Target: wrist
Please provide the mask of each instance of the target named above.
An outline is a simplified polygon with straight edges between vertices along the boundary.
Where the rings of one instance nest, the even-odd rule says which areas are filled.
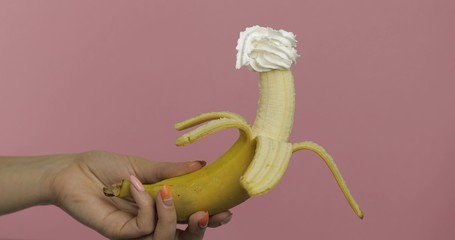
[[[51,156],[44,160],[43,165],[45,169],[41,177],[40,181],[40,195],[41,203],[39,204],[46,205],[51,204],[56,205],[58,200],[58,193],[56,185],[57,185],[57,180],[64,170],[71,166],[74,161],[79,154],[63,154],[61,155],[55,155]]]
[[[52,189],[53,182],[55,178],[62,170],[71,164],[74,155],[55,155],[51,156],[21,157],[0,157],[0,182],[7,183],[1,185],[2,194],[0,194],[0,215],[16,211],[36,205],[43,205],[52,204],[55,198]]]

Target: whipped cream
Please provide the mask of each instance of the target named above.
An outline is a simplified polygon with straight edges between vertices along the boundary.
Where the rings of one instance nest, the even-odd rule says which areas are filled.
[[[237,44],[236,50],[238,51],[237,54],[236,68],[238,69],[243,66],[247,66],[251,70],[258,72],[264,72],[276,69],[289,69],[292,64],[295,63],[297,57],[299,57],[295,48],[296,44],[295,36],[292,32],[288,32],[283,30],[275,30],[269,27],[254,26],[245,29],[245,31],[241,32]]]

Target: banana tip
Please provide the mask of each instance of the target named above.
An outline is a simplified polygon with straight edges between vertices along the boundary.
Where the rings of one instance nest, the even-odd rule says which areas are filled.
[[[121,184],[113,184],[112,186],[104,187],[103,188],[103,192],[105,196],[111,197],[118,196],[120,192]]]
[[[109,196],[110,197],[115,196],[115,195],[112,190],[111,188],[107,187],[103,187],[103,192],[105,196]]]

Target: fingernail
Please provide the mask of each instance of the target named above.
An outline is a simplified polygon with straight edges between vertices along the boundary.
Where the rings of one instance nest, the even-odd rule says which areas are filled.
[[[201,166],[202,167],[206,166],[207,162],[206,161],[198,160],[196,161],[190,162],[190,164],[191,166],[196,165],[196,164]]]
[[[168,185],[163,185],[160,191],[160,194],[164,204],[169,207],[173,206],[173,201],[172,197],[170,193],[170,189]]]
[[[137,191],[141,192],[145,191],[144,187],[137,177],[133,175],[130,176],[130,181],[133,186]]]
[[[209,216],[208,212],[205,212],[205,214],[198,222],[198,224],[201,229],[205,229],[208,226]]]
[[[222,221],[221,221],[220,225],[223,225],[229,223],[232,218],[233,214],[231,212],[230,215],[227,217]]]

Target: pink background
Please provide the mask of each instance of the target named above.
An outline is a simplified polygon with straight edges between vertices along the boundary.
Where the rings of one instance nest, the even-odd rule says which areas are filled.
[[[256,24],[289,30],[298,36],[298,51],[302,56],[293,70],[296,79],[297,105],[292,141],[313,140],[323,145],[334,157],[352,192],[367,215],[363,221],[357,219],[346,202],[325,165],[311,152],[300,152],[295,154],[286,175],[278,187],[265,196],[253,199],[234,209],[234,218],[230,224],[207,232],[207,239],[445,239],[455,239],[455,177],[454,170],[455,116],[455,65],[454,2],[434,0],[401,0],[367,1],[363,0],[299,1],[280,0],[273,3],[268,1],[101,1],[0,1],[0,155],[35,155],[72,152],[100,149],[165,161],[204,159],[210,162],[230,146],[236,136],[235,130],[224,132],[191,146],[180,148],[174,147],[174,141],[180,134],[172,128],[174,123],[203,112],[229,110],[243,115],[251,122],[255,117],[257,98],[257,75],[247,70],[235,70],[235,47],[239,32],[246,27]],[[21,239],[105,239],[92,230],[81,225],[55,206],[33,208],[0,217],[0,238]]]

